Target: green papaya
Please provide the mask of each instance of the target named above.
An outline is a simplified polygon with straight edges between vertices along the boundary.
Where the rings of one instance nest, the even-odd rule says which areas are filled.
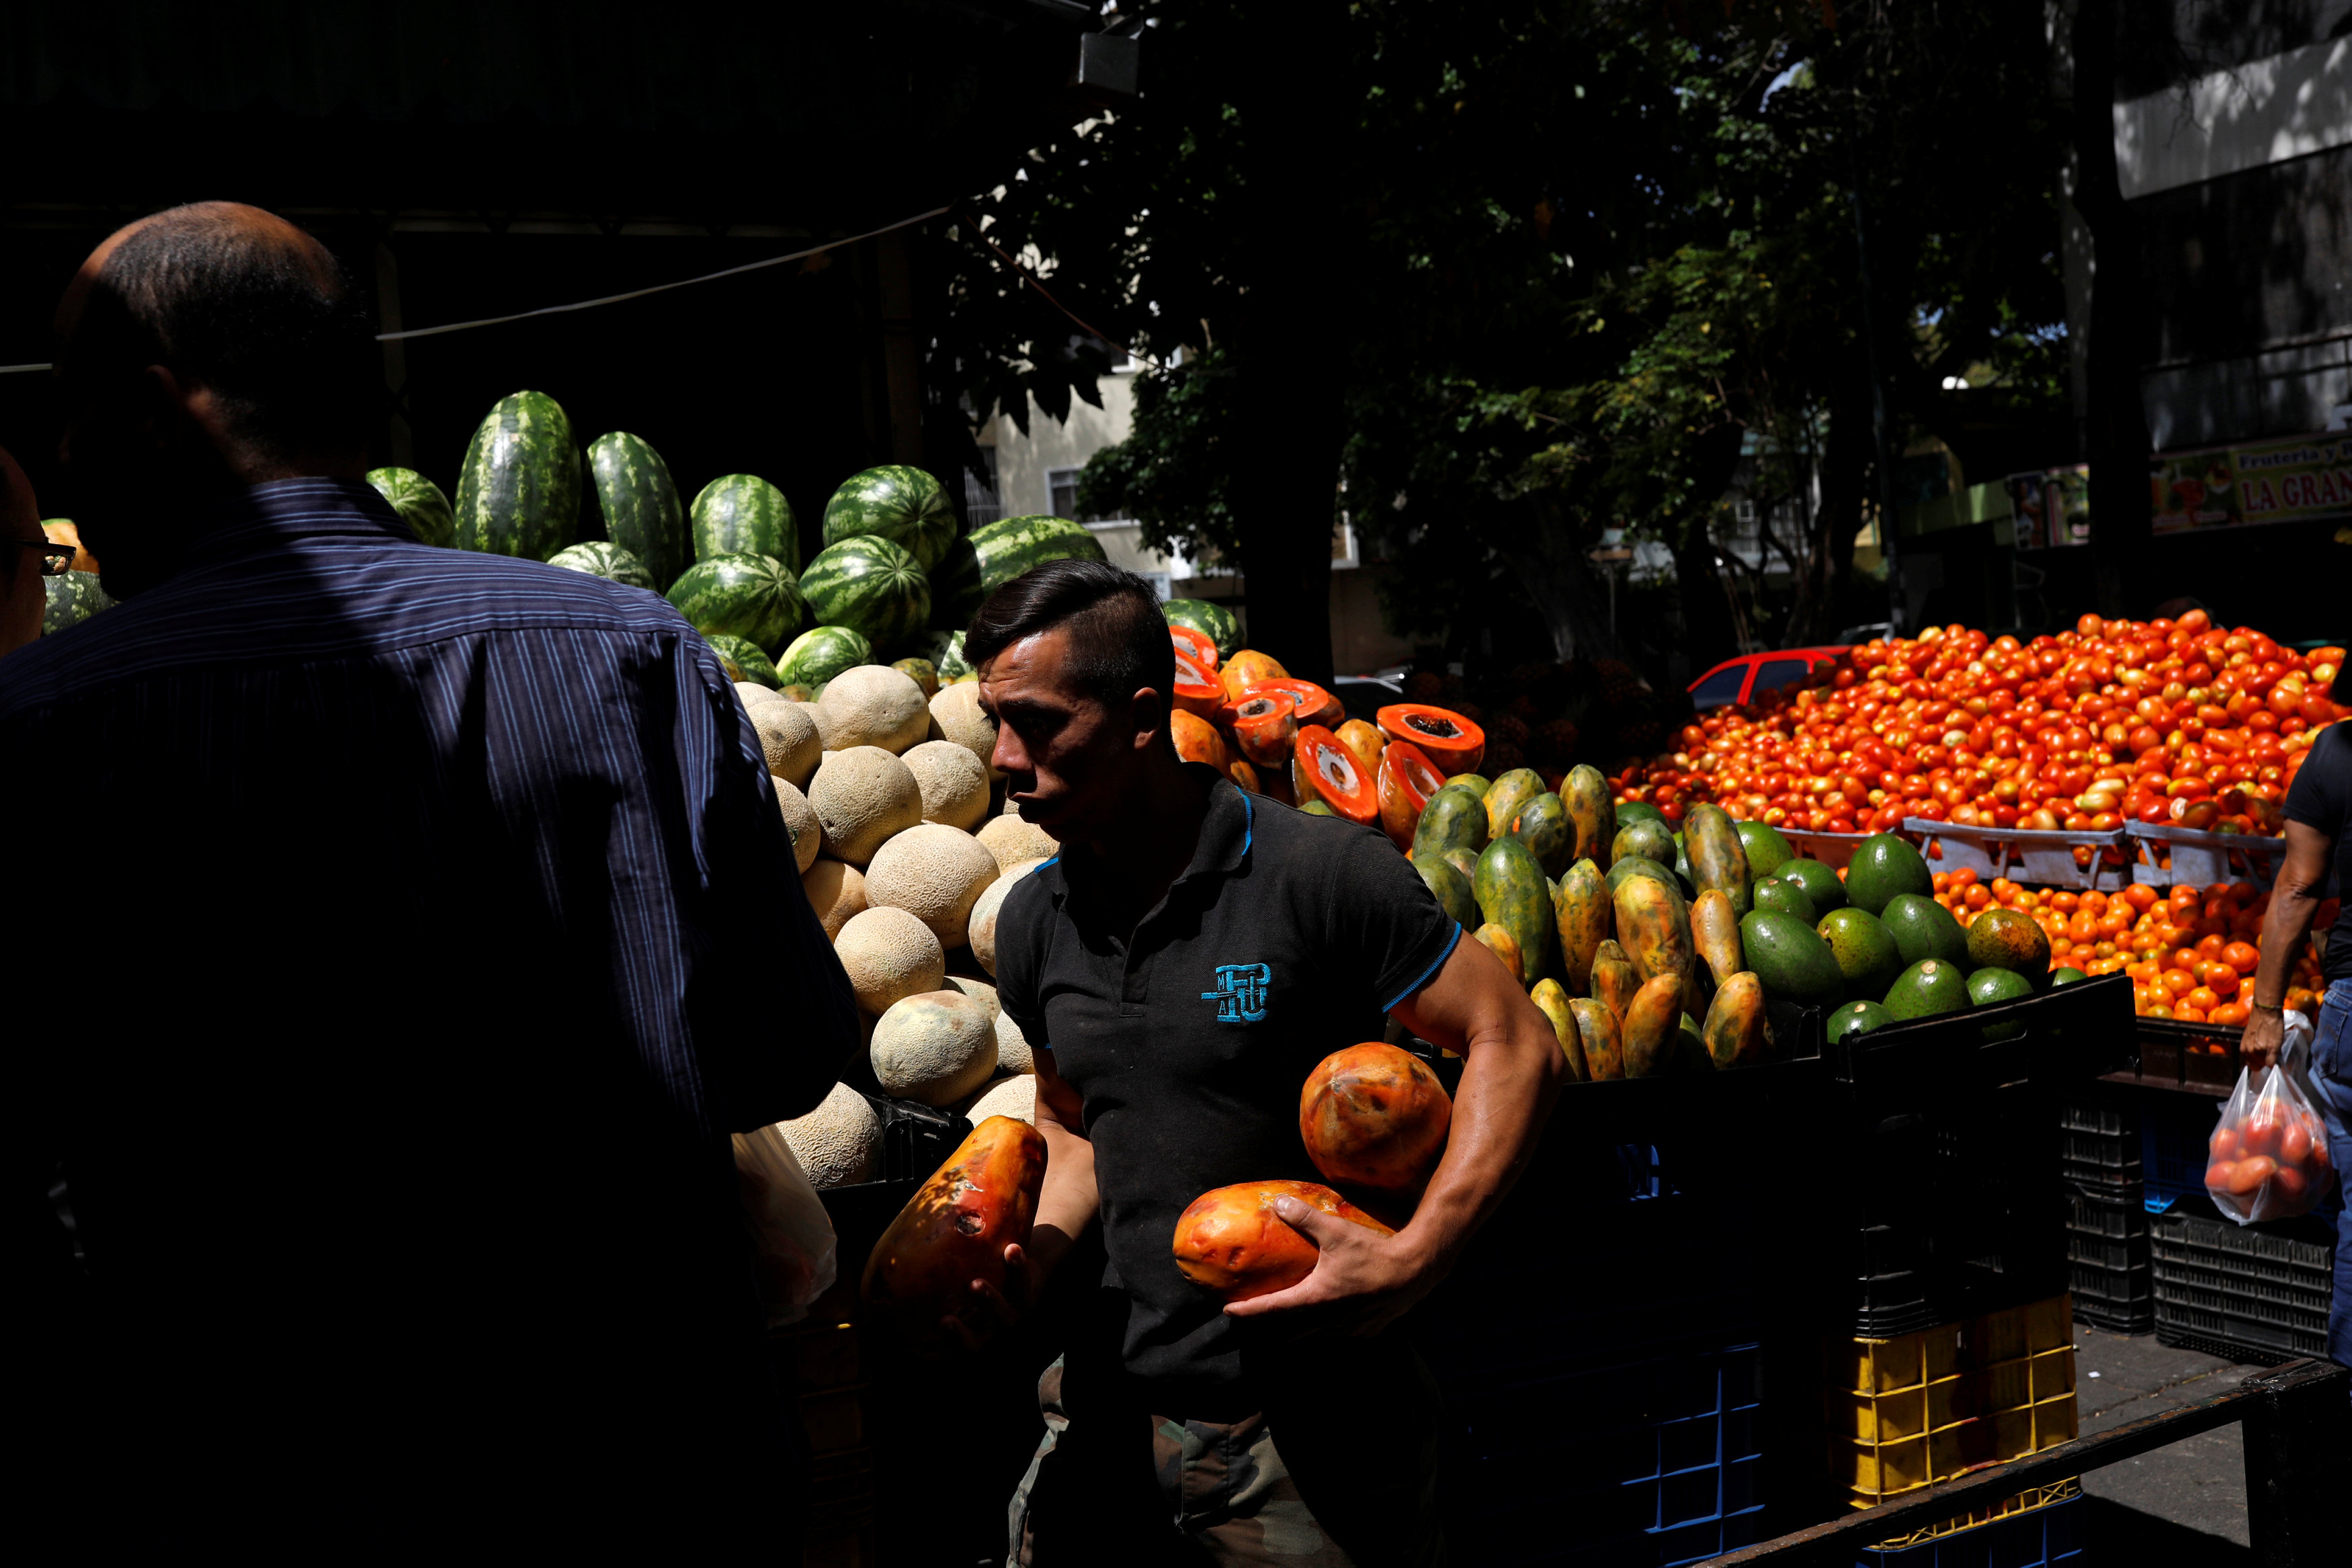
[[[1519,946],[1508,929],[1500,925],[1490,922],[1480,925],[1472,934],[1473,939],[1487,948],[1501,962],[1515,983],[1526,985],[1525,967]]]
[[[1483,922],[1468,880],[1444,860],[1433,855],[1412,859],[1412,864],[1447,915],[1467,930],[1473,930]]]
[[[1547,882],[1541,867],[1525,843],[1508,835],[1491,841],[1480,855],[1471,888],[1485,920],[1509,931],[1521,955],[1523,982],[1529,983],[1549,977],[1555,968],[1548,962],[1554,918]]]
[[[1621,1031],[1616,1013],[1603,1001],[1581,997],[1570,998],[1570,1005],[1582,1048],[1589,1073],[1592,1081],[1609,1081],[1623,1079]]]
[[[1718,1070],[1752,1065],[1766,1060],[1769,1050],[1769,1031],[1762,983],[1755,974],[1742,971],[1728,977],[1718,988],[1702,1029],[1710,1059]]]
[[[1606,880],[1612,893],[1628,879],[1638,876],[1651,878],[1680,893],[1679,882],[1667,867],[1645,857],[1631,856],[1618,860],[1607,868]]]
[[[1616,831],[1615,811],[1606,778],[1590,764],[1580,764],[1571,769],[1563,781],[1561,794],[1575,831],[1575,842],[1571,852],[1573,858],[1592,860],[1603,872],[1609,868],[1609,849]]]
[[[1556,927],[1565,982],[1572,994],[1589,991],[1592,964],[1600,945],[1613,934],[1613,899],[1597,866],[1590,859],[1577,861],[1564,874],[1553,900]]]
[[[1631,877],[1616,889],[1612,902],[1616,936],[1646,981],[1669,975],[1679,980],[1688,975],[1696,956],[1687,912],[1673,889],[1648,877]]]
[[[1591,1074],[1582,1047],[1581,1036],[1572,1012],[1570,998],[1556,980],[1547,978],[1537,983],[1530,992],[1530,998],[1550,1024],[1567,1061],[1571,1080],[1578,1082],[1590,1082]]]
[[[1720,889],[1731,901],[1736,914],[1743,915],[1750,910],[1748,864],[1734,822],[1722,809],[1708,803],[1694,807],[1686,819],[1683,836],[1690,864],[1692,883],[1702,892]]]
[[[1745,969],[1739,940],[1738,918],[1727,895],[1718,888],[1702,892],[1691,906],[1690,918],[1694,947],[1717,987],[1726,983],[1731,976]]]
[[[1546,791],[1541,777],[1531,768],[1521,768],[1509,770],[1498,777],[1484,797],[1487,811],[1489,839],[1500,838],[1511,832],[1521,806]]]
[[[1641,819],[1624,822],[1622,819],[1611,846],[1612,862],[1631,856],[1646,858],[1664,867],[1671,867],[1676,857],[1673,832],[1663,821]]]
[[[1467,849],[1474,854],[1483,851],[1489,840],[1485,803],[1477,795],[1461,786],[1446,785],[1433,794],[1424,805],[1415,829],[1412,853],[1416,857],[1456,848]]]
[[[1547,792],[1536,797],[1523,804],[1510,830],[1533,852],[1548,876],[1558,877],[1574,860],[1575,830],[1561,797]]]
[[[1621,1042],[1627,1078],[1658,1076],[1673,1065],[1674,1050],[1684,1015],[1681,977],[1666,973],[1645,981],[1634,994],[1621,1022]]]
[[[1612,938],[1601,942],[1592,963],[1591,989],[1592,999],[1606,1005],[1612,1016],[1621,1020],[1635,992],[1643,983],[1640,972],[1620,945]]]

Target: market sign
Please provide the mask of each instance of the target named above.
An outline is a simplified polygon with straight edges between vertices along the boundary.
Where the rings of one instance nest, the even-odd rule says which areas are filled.
[[[2152,529],[2159,534],[2201,528],[2238,526],[2352,514],[2352,434],[2330,434],[2156,455],[2151,465]]]

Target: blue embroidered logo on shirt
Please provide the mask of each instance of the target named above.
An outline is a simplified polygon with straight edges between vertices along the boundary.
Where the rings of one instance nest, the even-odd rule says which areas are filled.
[[[1270,970],[1266,964],[1223,965],[1216,968],[1217,990],[1202,993],[1202,998],[1218,1002],[1218,1021],[1261,1021],[1265,1016]]]

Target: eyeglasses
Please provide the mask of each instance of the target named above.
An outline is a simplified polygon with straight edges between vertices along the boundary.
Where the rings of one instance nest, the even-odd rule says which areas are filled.
[[[16,539],[8,542],[42,552],[41,576],[60,576],[69,571],[77,551],[73,545],[55,543],[45,539]]]

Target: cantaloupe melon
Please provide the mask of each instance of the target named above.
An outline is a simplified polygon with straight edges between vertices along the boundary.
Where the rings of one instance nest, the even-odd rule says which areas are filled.
[[[786,779],[775,776],[771,781],[776,795],[782,815],[793,838],[797,870],[804,874],[818,858],[823,840],[822,829],[805,796]]]
[[[1032,1051],[1022,1031],[1010,1014],[1000,1009],[993,1025],[997,1041],[999,1071],[1013,1074],[1033,1074],[1035,1070]]]
[[[791,701],[776,690],[748,681],[732,683],[740,701],[747,713],[764,704],[772,703],[787,703]]]
[[[1032,1077],[1016,1077],[999,1082],[987,1087],[963,1113],[976,1125],[991,1116],[1005,1116],[1035,1125],[1035,1079]]]
[[[966,747],[982,763],[992,781],[1001,776],[990,762],[997,735],[997,725],[980,706],[980,689],[976,682],[945,685],[929,699],[929,709],[943,737]]]
[[[889,666],[868,664],[845,670],[829,683],[816,706],[825,714],[831,750],[869,745],[898,754],[924,740],[930,716],[921,687],[909,674]]]
[[[973,904],[1001,873],[993,859],[971,834],[944,824],[920,823],[892,837],[877,851],[867,867],[866,894],[869,907],[904,908],[923,921],[946,948],[965,946],[967,923]]]
[[[830,940],[836,940],[846,923],[867,907],[865,894],[865,876],[859,869],[835,859],[820,858],[803,873],[803,885],[811,904]]]
[[[916,915],[898,908],[869,908],[849,919],[835,941],[835,952],[850,979],[859,1005],[866,1013],[879,1015],[904,998],[940,989],[945,977],[945,954],[938,938]]]
[[[855,865],[865,866],[887,840],[921,821],[921,795],[914,775],[898,757],[880,747],[856,746],[826,754],[809,787],[808,799],[823,828],[825,853]]]
[[[876,1176],[882,1140],[882,1124],[872,1104],[862,1093],[837,1082],[822,1103],[808,1114],[778,1124],[778,1129],[812,1185],[820,1190],[870,1181]]]
[[[990,819],[979,831],[976,838],[990,851],[1003,870],[1033,860],[1054,858],[1059,852],[1059,844],[1051,835],[1011,814]]]
[[[766,693],[766,703],[746,703],[746,710],[761,739],[768,772],[805,791],[821,758],[822,746],[808,707],[779,697],[756,685],[751,689]]]
[[[999,907],[1013,885],[1045,862],[1041,860],[1022,862],[1006,871],[979,896],[967,919],[967,942],[976,961],[992,977],[996,972],[996,923]]]
[[[916,778],[922,800],[922,819],[969,831],[978,828],[987,817],[991,792],[985,768],[964,747],[949,740],[930,740],[913,746],[900,757]]]
[[[959,990],[982,1003],[989,1012],[992,1020],[1002,1014],[1001,1003],[995,986],[986,981],[962,976],[950,975],[945,982],[945,988]]]
[[[968,1096],[993,1075],[996,1061],[995,1039],[983,1005],[958,990],[938,989],[904,998],[892,1005],[877,1022],[868,1053],[877,1083],[888,1095],[938,1107],[950,1104]]]

